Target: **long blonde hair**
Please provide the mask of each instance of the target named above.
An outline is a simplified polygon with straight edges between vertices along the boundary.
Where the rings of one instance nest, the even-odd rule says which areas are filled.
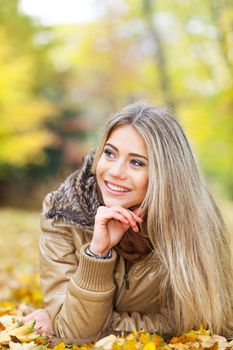
[[[230,237],[217,206],[209,193],[204,179],[199,169],[183,130],[175,118],[165,109],[155,107],[143,102],[138,102],[128,106],[111,118],[108,122],[94,160],[93,171],[95,171],[96,165],[111,131],[118,126],[128,124],[132,125],[143,138],[147,148],[149,159],[149,181],[147,193],[143,204],[146,214],[146,229],[154,249],[160,262],[161,281],[160,286],[161,304],[167,304],[168,295],[174,326],[174,332],[178,334],[194,328],[198,328],[202,324],[213,332],[227,336],[233,336],[233,272],[230,242]]]

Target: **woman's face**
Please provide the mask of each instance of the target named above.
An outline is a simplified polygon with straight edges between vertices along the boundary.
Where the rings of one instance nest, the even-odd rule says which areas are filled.
[[[122,206],[126,208],[129,208],[140,205],[145,197],[148,185],[149,167],[148,160],[148,156],[145,144],[139,133],[130,125],[125,125],[114,128],[105,144],[102,154],[97,164],[96,171],[97,182],[102,195],[105,206]]]

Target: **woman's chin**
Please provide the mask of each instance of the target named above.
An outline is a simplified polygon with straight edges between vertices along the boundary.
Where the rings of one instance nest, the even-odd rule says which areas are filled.
[[[120,206],[126,208],[126,209],[130,208],[133,204],[126,201],[117,200],[113,200],[107,199],[105,201],[104,199],[104,204],[109,207],[116,206]]]

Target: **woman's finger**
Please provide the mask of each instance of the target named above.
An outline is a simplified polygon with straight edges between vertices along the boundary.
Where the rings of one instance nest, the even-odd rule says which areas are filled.
[[[118,220],[118,221],[122,222],[122,223],[130,226],[130,222],[129,221],[125,216],[120,213],[116,212],[113,212],[110,219]]]
[[[137,223],[141,223],[142,221],[143,220],[132,211],[128,209],[126,209],[122,207],[117,207],[116,210],[126,217],[130,223],[131,227],[133,228],[137,227],[138,229]]]
[[[139,230],[137,223],[141,223],[142,219],[134,213],[134,212],[120,206],[111,207],[107,207],[101,206],[103,207],[99,207],[97,213],[96,218],[96,222],[106,224],[109,220],[113,219],[121,221],[123,223],[128,225],[132,227],[133,231],[138,232]],[[121,215],[121,216],[116,215],[117,213]]]
[[[99,210],[97,213],[96,217],[96,221],[101,223],[102,220],[105,225],[109,220],[113,219],[118,220],[126,224],[130,225],[130,223],[128,219],[122,212],[118,211],[117,211],[112,207],[105,210]]]
[[[36,319],[36,317],[35,312],[33,312],[23,317],[22,320],[23,323],[27,323],[31,321]]]
[[[114,210],[115,211],[109,211],[109,212],[98,217],[97,220],[101,221],[101,220],[105,221],[106,224],[109,220],[115,219],[113,220],[117,220],[127,225],[130,225],[130,223],[129,221],[125,216],[118,212]]]

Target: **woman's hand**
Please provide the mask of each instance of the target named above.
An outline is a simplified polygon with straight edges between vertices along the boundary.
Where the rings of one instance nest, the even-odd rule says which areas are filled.
[[[143,221],[138,215],[140,209],[138,208],[133,211],[127,209],[120,206],[111,206],[113,207],[100,206],[95,217],[95,221],[93,237],[92,241],[90,245],[90,250],[95,254],[103,256],[107,255],[109,250],[116,245],[117,245],[122,238],[125,232],[131,227],[134,232],[138,232],[139,230],[137,224]]]
[[[39,333],[44,333],[42,332],[53,334],[52,325],[48,314],[46,310],[44,309],[38,309],[34,311],[23,317],[22,320],[25,323],[27,323],[33,320],[35,320],[36,321],[35,328]]]

